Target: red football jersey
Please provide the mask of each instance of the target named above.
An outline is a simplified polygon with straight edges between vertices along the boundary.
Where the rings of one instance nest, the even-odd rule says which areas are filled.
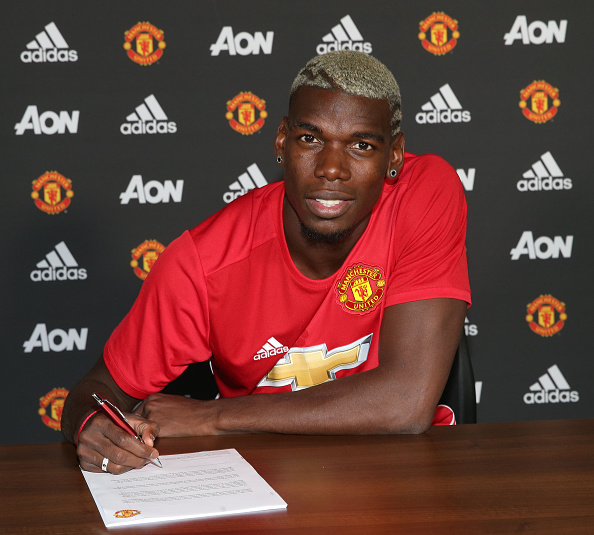
[[[249,192],[170,244],[154,265],[132,309],[108,340],[103,357],[118,386],[137,399],[158,391],[182,373],[189,363],[211,359],[213,370],[222,397],[296,390],[377,367],[380,324],[386,306],[428,298],[455,298],[471,303],[465,251],[466,203],[459,178],[452,167],[435,155],[416,156],[407,153],[399,178],[385,181],[381,198],[373,210],[369,224],[341,268],[332,276],[323,280],[309,280],[293,264],[284,237],[282,215],[284,185],[281,181]]]

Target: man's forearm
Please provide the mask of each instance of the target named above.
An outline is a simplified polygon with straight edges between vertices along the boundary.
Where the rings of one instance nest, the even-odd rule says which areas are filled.
[[[466,303],[452,299],[433,299],[407,303],[387,308],[383,320],[379,349],[379,366],[372,370],[356,374],[296,392],[225,399],[212,403],[217,409],[214,421],[220,432],[262,431],[269,432],[321,434],[418,433],[430,428],[435,409],[447,380],[464,320]]]
[[[176,436],[250,432],[272,432],[302,434],[419,433],[428,428],[447,379],[464,320],[466,303],[453,299],[433,299],[388,306],[384,314],[378,350],[380,363],[375,369],[355,374],[295,392],[253,395],[202,402],[182,397],[153,394],[147,398],[140,409],[142,416],[159,423],[161,436]]]
[[[413,392],[404,384],[396,384],[387,377],[385,371],[376,369],[346,377],[296,392],[252,395],[206,401],[198,401],[176,396],[151,395],[143,405],[143,416],[160,423],[161,436],[174,436],[256,432],[298,434],[353,434],[416,433],[424,431],[430,426],[437,401],[436,395],[426,392]]]
[[[86,376],[82,378],[72,389],[66,399],[61,420],[61,431],[67,441],[75,443],[81,426],[88,415],[99,408],[97,404],[91,396],[92,392],[97,392],[100,396],[108,399],[125,411],[129,411],[137,401],[123,393],[115,383],[104,367],[101,359]]]

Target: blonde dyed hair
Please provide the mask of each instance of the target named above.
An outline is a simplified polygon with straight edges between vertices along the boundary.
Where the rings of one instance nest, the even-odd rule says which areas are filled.
[[[401,96],[398,84],[389,69],[377,59],[362,52],[347,50],[331,52],[312,58],[298,74],[291,87],[291,98],[301,86],[306,86],[332,90],[339,90],[348,94],[387,101],[391,115],[390,126],[391,124],[393,137],[400,131],[400,124],[402,119],[401,102]]]

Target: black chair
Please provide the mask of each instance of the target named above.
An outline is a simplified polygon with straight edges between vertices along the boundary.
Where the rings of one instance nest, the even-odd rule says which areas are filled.
[[[209,361],[190,364],[186,370],[176,379],[164,388],[161,392],[174,395],[183,395],[194,399],[205,400],[214,399],[218,394],[218,390]]]
[[[452,366],[449,377],[443,392],[439,403],[447,405],[454,410],[457,424],[476,423],[477,415],[475,381],[466,337],[463,331],[460,340]]]

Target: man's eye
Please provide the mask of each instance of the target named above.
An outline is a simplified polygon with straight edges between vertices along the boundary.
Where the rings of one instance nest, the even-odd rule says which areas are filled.
[[[366,142],[361,141],[356,144],[356,148],[363,151],[369,151],[373,149],[373,146]]]
[[[307,143],[311,143],[315,142],[316,138],[313,135],[309,134],[304,134],[300,136],[300,139]]]

